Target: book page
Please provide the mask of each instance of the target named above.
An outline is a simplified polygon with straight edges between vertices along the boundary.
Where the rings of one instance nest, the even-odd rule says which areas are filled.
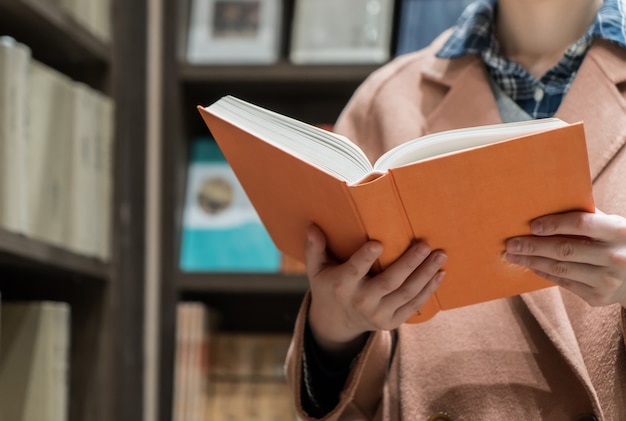
[[[479,147],[514,138],[567,125],[567,123],[557,118],[540,119],[484,126],[458,129],[426,135],[400,145],[388,151],[379,158],[373,166],[377,171],[384,172],[392,168],[398,167],[430,158],[473,148]]]
[[[557,118],[549,118],[458,129],[435,133],[423,136],[397,146],[384,154],[377,160],[373,167],[365,154],[356,144],[344,137],[255,105],[231,96],[226,96],[205,109],[209,112],[249,133],[271,145],[284,151],[350,184],[355,184],[369,178],[372,173],[384,173],[390,169],[431,158],[482,146],[518,137],[567,125],[567,123]]]
[[[363,178],[373,170],[372,166],[364,152],[355,144],[346,138],[328,131],[271,111],[230,96],[226,96],[205,109],[213,114],[248,132],[258,138],[349,183],[353,183]]]

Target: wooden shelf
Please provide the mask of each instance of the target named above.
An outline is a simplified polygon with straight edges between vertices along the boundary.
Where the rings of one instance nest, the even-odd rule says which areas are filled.
[[[50,268],[70,273],[74,273],[102,280],[109,280],[110,274],[110,269],[109,265],[94,258],[78,255],[59,247],[51,245],[17,234],[0,229],[0,259],[3,267],[11,266],[18,267],[30,267],[34,269],[41,268]]]
[[[111,0],[111,42],[103,41],[62,9],[58,0],[0,0],[0,35],[10,36],[30,47],[34,59],[60,71],[71,79],[86,83],[115,100],[115,116],[113,158],[114,163],[110,227],[112,256],[110,264],[0,228],[0,291],[3,300],[55,300],[69,302],[71,309],[71,334],[68,407],[70,421],[140,420],[144,418],[143,393],[144,341],[145,235],[145,200],[147,32],[148,1]]]
[[[273,66],[203,66],[181,65],[177,68],[179,75],[177,80],[180,85],[182,97],[187,110],[181,118],[189,136],[207,134],[207,129],[199,115],[195,110],[195,105],[207,105],[226,95],[233,95],[282,114],[313,124],[333,124],[355,90],[378,65],[358,65],[336,66],[332,65],[306,66],[295,65],[285,60]]]
[[[227,274],[205,273],[178,273],[176,277],[177,286],[180,293],[273,293],[298,294],[306,292],[308,286],[308,282],[305,275],[269,274]]]
[[[244,66],[222,65],[197,65],[181,64],[179,68],[180,78],[184,83],[213,83],[222,82],[227,83],[238,82],[284,84],[300,84],[317,85],[321,83],[338,84],[357,84],[361,82],[379,66],[375,65],[296,65],[284,60],[274,65],[250,65]]]
[[[3,34],[10,33],[20,41],[30,46],[34,52],[34,56],[38,59],[53,65],[57,63],[89,65],[105,65],[110,62],[111,52],[109,46],[84,28],[70,16],[61,9],[55,2],[38,0],[0,0],[0,26],[3,30]]]

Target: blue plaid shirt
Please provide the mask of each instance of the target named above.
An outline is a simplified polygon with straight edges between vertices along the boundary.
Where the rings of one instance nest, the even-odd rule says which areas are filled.
[[[494,31],[494,18],[497,6],[497,0],[477,0],[467,7],[459,19],[451,36],[437,54],[440,58],[453,58],[472,53],[480,54],[485,62],[489,75],[505,93],[533,118],[551,117],[555,114],[564,96],[568,90],[594,38],[602,38],[616,43],[626,48],[626,0],[605,0],[589,30],[577,41],[569,47],[559,63],[538,80],[530,74],[518,64],[505,58],[501,52]]]

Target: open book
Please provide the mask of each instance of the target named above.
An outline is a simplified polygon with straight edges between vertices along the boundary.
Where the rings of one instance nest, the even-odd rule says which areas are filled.
[[[379,271],[391,264],[417,239],[425,239],[432,248],[444,249],[449,257],[444,268],[448,274],[435,295],[409,322],[425,321],[439,311],[519,294],[552,285],[529,271],[506,262],[502,257],[505,239],[529,233],[529,220],[542,215],[574,210],[594,211],[594,206],[583,123],[569,124],[555,118],[460,129],[427,135],[400,145],[384,154],[372,165],[362,150],[346,138],[227,95],[210,106],[198,109],[278,248],[296,259],[303,260],[307,226],[314,222],[326,233],[329,250],[340,260],[345,260],[368,239],[380,240],[385,248],[374,269]]]

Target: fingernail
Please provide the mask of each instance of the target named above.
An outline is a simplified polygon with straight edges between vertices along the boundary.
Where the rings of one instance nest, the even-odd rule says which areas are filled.
[[[508,261],[512,263],[518,263],[520,260],[519,256],[514,254],[506,253],[504,253],[504,258]]]
[[[379,243],[373,243],[368,246],[368,251],[373,254],[380,254],[382,251],[382,245]]]
[[[544,231],[544,227],[543,222],[535,220],[537,221],[533,221],[530,226],[531,232],[535,234],[540,234]]]
[[[423,257],[425,257],[429,255],[431,251],[430,247],[427,244],[423,243],[418,243],[416,246],[416,250],[417,254]]]
[[[519,239],[513,238],[515,239],[511,239],[506,242],[506,251],[513,252],[519,252],[521,249],[521,242]]]
[[[447,255],[443,253],[437,253],[437,254],[434,259],[435,263],[439,265],[443,265],[446,261],[447,259]]]

